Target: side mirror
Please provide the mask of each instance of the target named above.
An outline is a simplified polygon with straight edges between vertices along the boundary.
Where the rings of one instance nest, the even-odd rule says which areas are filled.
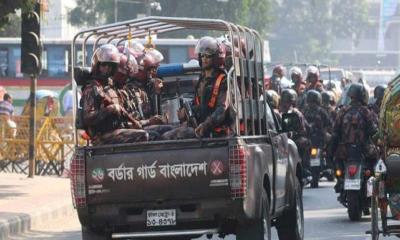
[[[294,113],[290,112],[288,113],[283,113],[282,116],[282,125],[281,123],[282,128],[282,132],[296,132],[301,124],[301,122],[298,115]]]

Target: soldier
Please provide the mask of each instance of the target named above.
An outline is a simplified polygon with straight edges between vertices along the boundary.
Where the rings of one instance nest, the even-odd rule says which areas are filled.
[[[216,137],[225,136],[231,134],[231,120],[229,116],[228,110],[226,72],[224,68],[225,60],[225,50],[223,45],[214,38],[208,36],[200,38],[196,46],[195,51],[198,55],[199,63],[202,69],[202,73],[195,87],[195,94],[192,106],[193,110],[198,126],[184,126],[166,133],[162,136],[166,139],[189,138],[193,132],[191,127],[194,127],[194,134],[198,137]],[[179,118],[184,119],[187,114],[184,109],[180,109],[178,113]]]
[[[279,122],[281,122],[281,115],[279,111],[280,100],[280,96],[278,95],[276,91],[272,90],[267,90],[265,95],[266,95],[267,100],[272,108],[274,112],[277,117]]]
[[[327,112],[321,107],[322,99],[321,95],[318,91],[314,90],[309,90],[306,95],[306,106],[303,113],[309,124],[310,128],[309,135],[313,145],[322,149],[325,148],[326,140],[326,136],[327,130],[332,127],[332,123],[330,118]]]
[[[92,63],[92,68],[91,79],[84,89],[82,98],[83,114],[83,120],[84,126],[92,141],[93,145],[117,143],[124,143],[140,141],[147,141],[149,137],[145,131],[137,129],[127,129],[127,127],[139,128],[137,122],[129,117],[126,111],[123,107],[119,97],[114,89],[113,82],[111,78],[114,74],[120,61],[120,55],[116,47],[111,44],[105,44],[96,50],[93,56]]]
[[[307,121],[302,113],[295,107],[297,99],[297,93],[292,89],[286,89],[282,91],[280,102],[280,110],[282,114],[291,113],[297,115],[298,123],[291,127],[292,132],[291,137],[296,144],[298,149],[299,154],[302,160],[303,165],[306,170],[303,177],[306,178],[312,174],[306,169],[310,169],[309,168],[310,143],[307,137],[308,136],[307,131],[308,125]]]
[[[140,61],[138,64],[138,71],[131,75],[127,83],[123,87],[121,91],[126,99],[126,108],[131,115],[136,119],[138,119],[141,125],[150,135],[150,140],[157,140],[163,133],[172,129],[172,126],[166,124],[168,121],[166,117],[154,114],[157,112],[154,108],[148,93],[159,94],[162,87],[162,81],[159,79],[154,80],[155,75],[158,67],[163,58],[162,54],[158,51],[154,49],[150,49],[143,54],[143,56],[139,56]]]
[[[367,93],[363,85],[357,83],[350,85],[347,95],[351,100],[349,106],[344,106],[339,112],[333,128],[332,145],[328,155],[331,159],[334,157],[337,169],[344,170],[344,163],[347,159],[348,147],[353,146],[358,146],[362,154],[365,156],[369,169],[372,169],[377,159],[377,152],[376,148],[372,142],[372,136],[377,133],[377,127],[373,119],[373,117],[367,106]],[[336,192],[341,194],[338,200],[343,200],[342,198],[343,182],[339,180],[335,187]]]
[[[386,85],[379,85],[375,87],[374,91],[374,95],[375,101],[373,104],[369,104],[369,106],[368,106],[373,115],[375,123],[378,124],[379,117],[380,113],[380,109],[384,94],[387,87]]]
[[[322,106],[328,113],[332,123],[335,121],[336,117],[336,105],[335,96],[333,92],[331,91],[324,91],[321,93],[322,101]],[[329,130],[330,134],[332,131],[331,127]]]
[[[306,78],[307,86],[306,90],[316,90],[321,93],[324,89],[322,82],[319,78],[319,71],[317,67],[313,66],[309,66],[307,69],[306,74]]]
[[[276,65],[273,69],[272,75],[270,79],[269,89],[276,91],[279,94],[281,94],[282,90],[287,88],[291,88],[293,84],[292,83],[292,82],[285,77],[286,70],[284,66],[282,65]]]

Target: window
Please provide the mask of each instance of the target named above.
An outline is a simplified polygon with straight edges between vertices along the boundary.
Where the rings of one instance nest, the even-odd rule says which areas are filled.
[[[8,75],[8,70],[9,66],[8,61],[8,49],[0,49],[0,77],[7,77]]]

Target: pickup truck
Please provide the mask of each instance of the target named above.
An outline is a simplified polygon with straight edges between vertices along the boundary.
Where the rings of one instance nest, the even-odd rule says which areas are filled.
[[[221,237],[230,234],[235,234],[237,239],[242,240],[271,239],[271,227],[276,226],[280,240],[299,240],[304,238],[304,224],[302,198],[302,167],[295,143],[288,138],[266,100],[263,96],[264,89],[258,90],[259,82],[263,82],[262,53],[262,42],[255,31],[220,20],[154,17],[149,17],[87,30],[78,34],[74,40],[80,36],[104,36],[112,29],[131,24],[137,27],[130,35],[143,36],[139,26],[146,25],[152,31],[151,26],[167,25],[173,30],[177,28],[208,28],[227,31],[234,35],[248,34],[248,49],[252,48],[253,55],[233,58],[234,63],[229,73],[228,81],[232,86],[240,89],[240,93],[231,90],[231,100],[233,108],[241,108],[237,115],[237,121],[244,124],[244,132],[237,123],[237,133],[230,137],[172,140],[96,146],[76,146],[74,157],[71,163],[71,188],[73,200],[82,226],[82,239],[190,239],[204,235],[208,237],[217,234]],[[244,97],[244,81],[255,86],[248,88],[255,93]],[[175,81],[165,80],[166,89],[173,89]],[[242,88],[236,86],[240,81]],[[283,117],[284,121],[291,121]]]

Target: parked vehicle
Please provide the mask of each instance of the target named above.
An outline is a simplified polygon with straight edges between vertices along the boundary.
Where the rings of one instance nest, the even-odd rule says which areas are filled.
[[[116,44],[121,43],[131,36],[137,38],[146,36],[150,31],[160,34],[181,29],[221,31],[232,37],[244,40],[248,51],[253,53],[245,56],[232,56],[233,66],[229,71],[227,79],[230,106],[234,110],[236,124],[234,134],[229,137],[175,140],[96,146],[76,146],[75,156],[71,165],[71,180],[73,201],[81,223],[83,239],[137,238],[146,237],[158,238],[165,237],[188,239],[198,236],[217,234],[223,236],[235,233],[238,240],[271,239],[271,226],[276,226],[280,240],[299,240],[304,238],[303,221],[302,188],[300,183],[302,176],[302,166],[295,144],[286,135],[286,129],[281,129],[276,117],[264,98],[260,100],[265,90],[258,87],[263,81],[263,42],[256,31],[220,20],[182,18],[148,17],[89,29],[78,33],[73,40],[72,53],[76,47],[77,38],[100,38],[106,42],[112,42],[117,35]],[[186,75],[170,76],[165,81],[165,88],[159,99],[160,103],[165,103],[173,95],[177,96],[175,83],[180,82],[180,93],[189,99],[195,77]],[[291,121],[290,115],[282,121]],[[169,107],[166,103],[159,111]]]

